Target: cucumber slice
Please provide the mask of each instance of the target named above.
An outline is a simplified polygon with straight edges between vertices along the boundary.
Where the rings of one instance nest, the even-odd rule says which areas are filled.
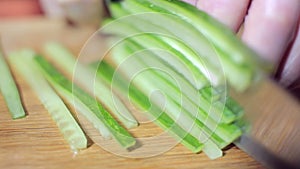
[[[95,73],[87,67],[82,64],[77,60],[76,60],[74,55],[64,47],[58,43],[52,42],[53,43],[48,43],[44,46],[45,52],[49,54],[54,62],[65,70],[69,75],[73,75],[73,79],[79,84],[85,88],[89,93],[93,93],[96,98],[111,112],[115,115],[116,118],[120,120],[123,125],[127,128],[133,128],[138,126],[138,123],[126,106],[123,103],[110,89],[107,85],[106,85],[99,79],[95,79]]]
[[[105,126],[110,132],[115,139],[121,146],[125,148],[129,148],[135,145],[136,141],[127,130],[122,127],[111,115],[110,113],[105,110],[103,106],[92,97],[67,79],[60,73],[46,60],[42,57],[41,56],[37,56],[34,58],[37,64],[49,82],[55,87],[60,86],[58,87],[62,88],[57,90],[63,90],[68,93],[73,95],[74,98],[79,101],[87,107],[90,111],[94,113],[97,117]]]
[[[19,92],[8,66],[3,55],[0,48],[0,78],[1,76],[0,85],[0,92],[1,92],[8,107],[8,109],[12,118],[13,119],[17,119],[25,117],[26,114],[25,113],[21,100]]]
[[[32,50],[23,50],[22,51],[11,53],[9,57],[10,62],[15,66],[17,70],[24,78],[34,92],[52,117],[65,139],[69,144],[72,150],[76,153],[78,150],[87,148],[87,140],[83,132],[63,102],[47,82],[35,64],[33,58],[35,54]]]

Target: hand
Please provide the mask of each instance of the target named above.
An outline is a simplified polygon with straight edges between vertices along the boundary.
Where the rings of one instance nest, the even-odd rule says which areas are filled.
[[[265,59],[276,65],[278,65],[276,74],[279,75],[279,81],[285,86],[291,85],[296,79],[300,77],[300,0],[221,0],[184,0],[196,6],[200,9],[210,14],[236,32],[240,29],[241,25],[243,25],[243,30],[241,34],[241,39]]]

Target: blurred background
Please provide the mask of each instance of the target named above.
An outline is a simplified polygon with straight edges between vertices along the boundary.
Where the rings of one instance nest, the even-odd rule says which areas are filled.
[[[6,18],[7,19],[12,18],[36,16],[45,16],[51,18],[64,18],[72,24],[79,25],[79,26],[86,25],[91,25],[98,26],[100,22],[103,15],[103,0],[0,0],[0,19]]]
[[[0,16],[1,18],[8,17],[21,17],[33,15],[41,15],[44,13],[43,11],[39,0],[0,0]]]

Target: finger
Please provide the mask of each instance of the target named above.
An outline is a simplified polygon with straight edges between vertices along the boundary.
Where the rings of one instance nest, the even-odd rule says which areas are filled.
[[[297,25],[300,12],[300,0],[254,0],[251,5],[249,10],[249,14],[246,18],[244,27],[245,26],[242,38],[247,44],[255,50],[265,59],[273,63],[278,63],[281,57],[284,53],[288,45],[292,38],[293,31],[294,31]]]
[[[281,75],[280,84],[281,82],[284,86],[288,86],[292,84],[296,79],[300,77],[300,19],[299,22],[298,31],[296,35],[296,39],[295,39],[292,47],[289,53]]]
[[[246,14],[247,10],[250,0],[198,0],[197,3],[197,7],[202,10],[208,13],[226,25],[234,31],[236,32],[240,26],[243,21],[244,17]]]

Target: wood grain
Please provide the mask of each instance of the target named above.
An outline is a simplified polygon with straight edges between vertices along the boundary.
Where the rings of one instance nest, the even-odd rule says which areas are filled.
[[[192,153],[180,144],[177,145],[170,150],[156,156],[147,158],[130,158],[122,157],[106,151],[96,144],[91,144],[89,148],[79,152],[75,157],[64,140],[52,119],[29,87],[17,73],[13,71],[15,77],[20,90],[27,114],[26,118],[18,120],[11,120],[9,113],[2,96],[0,94],[0,168],[20,168],[24,169],[29,168],[107,168],[209,168],[252,169],[263,168],[260,164],[233,145],[227,149],[224,157],[213,161],[208,159],[203,153],[197,154]],[[44,42],[52,40],[58,40],[78,53],[85,41],[94,31],[90,29],[85,29],[71,28],[65,25],[62,21],[56,20],[47,20],[44,18],[25,18],[27,19],[13,21],[9,20],[4,21],[0,21],[0,31],[5,52],[8,52],[26,47],[33,48],[40,51],[41,46]],[[162,132],[159,128],[150,124],[145,124],[131,131],[134,135],[147,136]]]

